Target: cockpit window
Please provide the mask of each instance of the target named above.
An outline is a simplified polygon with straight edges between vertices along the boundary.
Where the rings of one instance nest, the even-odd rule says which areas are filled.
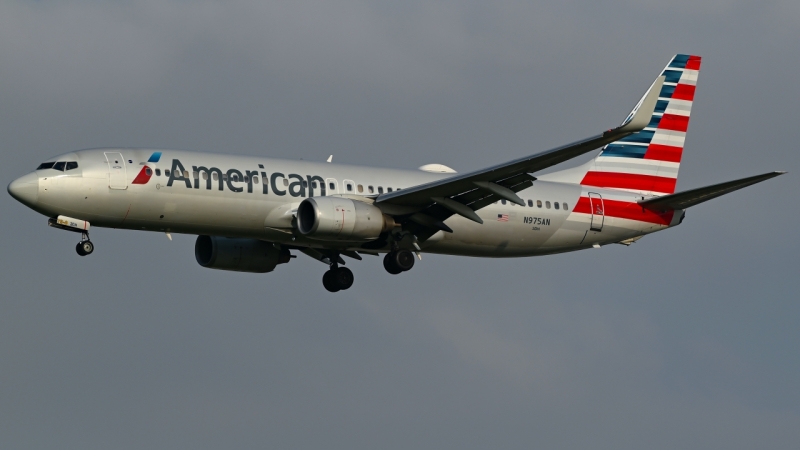
[[[55,162],[46,162],[39,165],[36,170],[50,169],[51,168],[54,166]]]
[[[56,170],[60,171],[64,171],[66,162],[62,161],[61,161],[54,163],[53,169]]]
[[[71,161],[66,163],[66,169],[67,171],[71,170],[79,168],[78,167],[78,163],[73,161]]]

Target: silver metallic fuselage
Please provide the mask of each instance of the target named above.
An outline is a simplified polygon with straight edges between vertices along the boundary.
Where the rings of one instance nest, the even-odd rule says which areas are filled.
[[[162,150],[159,162],[148,162],[154,149],[93,149],[73,152],[50,159],[78,161],[78,168],[70,171],[38,170],[15,181],[9,187],[9,192],[26,205],[48,217],[63,215],[88,221],[94,226],[123,229],[252,238],[304,247],[362,250],[361,244],[313,240],[293,231],[293,213],[304,198],[322,195],[322,179],[326,187],[324,195],[341,195],[371,201],[377,194],[378,187],[400,189],[452,176],[447,174],[324,163],[170,150]],[[596,217],[573,211],[579,199],[588,195],[587,189],[604,200],[634,202],[641,197],[626,191],[583,187],[577,184],[536,180],[532,187],[517,193],[527,203],[524,207],[500,201],[478,211],[484,223],[479,224],[456,215],[444,222],[455,232],[438,232],[421,245],[424,252],[483,257],[521,257],[571,251],[630,239],[677,224],[678,219],[667,225],[650,223],[609,216]],[[235,169],[249,180],[215,180],[197,171],[196,167],[219,168],[222,174]],[[164,170],[173,170],[177,160],[189,176],[184,180],[170,180]],[[145,183],[133,184],[136,177],[147,166],[153,173]],[[107,159],[106,153],[118,153],[122,157],[116,165]],[[601,224],[601,231],[590,230],[592,221]],[[555,203],[569,207],[555,209]],[[109,179],[115,171],[116,182]],[[353,191],[345,190],[348,183]]]

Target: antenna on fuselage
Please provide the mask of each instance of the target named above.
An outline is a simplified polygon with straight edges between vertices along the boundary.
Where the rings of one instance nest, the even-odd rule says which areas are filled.
[[[334,155],[330,155],[327,159],[326,161],[329,163],[333,162],[332,161],[332,156]]]

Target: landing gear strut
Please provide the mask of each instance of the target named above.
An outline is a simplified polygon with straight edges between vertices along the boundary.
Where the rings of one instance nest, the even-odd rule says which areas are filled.
[[[410,250],[402,249],[387,253],[384,258],[384,267],[388,273],[395,275],[413,268],[415,260],[414,255]]]
[[[352,271],[345,267],[339,267],[335,264],[330,266],[332,267],[323,275],[323,286],[330,292],[336,292],[348,289],[353,285],[354,277]]]
[[[76,246],[76,251],[80,256],[84,256],[88,255],[92,253],[94,249],[93,243],[89,239],[88,233],[82,233],[82,238],[80,242]]]

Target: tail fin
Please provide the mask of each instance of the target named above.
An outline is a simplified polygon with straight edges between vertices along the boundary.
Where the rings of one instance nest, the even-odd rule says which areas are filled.
[[[581,167],[547,175],[539,179],[567,180],[590,186],[620,189],[648,195],[661,195],[674,193],[701,61],[699,56],[679,54],[673,57],[660,75],[665,78],[654,113],[647,127],[643,130],[606,145],[595,159]]]

